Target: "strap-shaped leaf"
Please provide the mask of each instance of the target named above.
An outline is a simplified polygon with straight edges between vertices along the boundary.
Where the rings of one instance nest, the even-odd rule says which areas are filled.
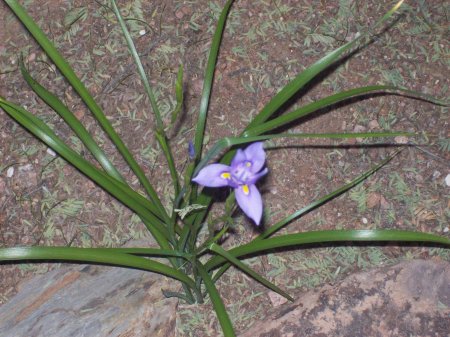
[[[61,100],[45,88],[31,76],[25,67],[21,58],[20,63],[20,69],[23,77],[37,95],[59,115],[71,128],[83,143],[109,175],[124,183],[126,183],[124,179],[94,140],[86,129],[81,123]]]
[[[4,0],[11,9],[49,57],[78,94],[115,145],[130,167],[137,177],[151,199],[162,213],[165,217],[166,221],[170,221],[170,217],[167,214],[155,190],[146,177],[144,173],[126,146],[117,134],[99,106],[68,63],[57,50],[51,41],[47,37],[40,28],[16,0]]]
[[[111,177],[98,169],[79,155],[60,140],[46,124],[29,112],[21,107],[6,101],[0,97],[0,106],[13,118],[35,136],[42,141],[84,174],[100,186],[106,191],[115,197],[128,207],[134,211],[144,220],[147,227],[163,249],[169,249],[168,240],[170,236],[164,224],[150,210],[155,207],[141,196],[126,185]]]
[[[176,122],[177,118],[183,107],[184,100],[183,81],[183,75],[184,69],[182,64],[180,64],[177,74],[177,78],[175,84],[176,105],[174,109],[171,114],[171,123],[172,125]]]
[[[253,119],[249,124],[245,130],[249,130],[255,126],[261,124],[267,120],[296,93],[308,83],[317,75],[336,61],[346,52],[355,46],[357,42],[368,34],[359,34],[352,40],[331,52],[307,68],[298,75],[270,100],[263,108]],[[392,16],[392,15],[400,6],[404,0],[400,1],[379,20],[372,29],[383,23]]]
[[[244,135],[248,137],[259,135],[278,128],[298,119],[306,116],[319,110],[354,97],[360,97],[372,93],[377,93],[381,95],[395,94],[423,100],[438,105],[448,106],[449,103],[435,98],[431,96],[415,91],[387,85],[376,85],[370,86],[362,87],[340,92],[306,105],[289,113],[285,114],[261,124],[248,128]]]
[[[205,129],[210,97],[212,88],[216,63],[224,29],[227,17],[234,0],[228,0],[223,8],[219,18],[213,38],[206,67],[198,116],[194,141],[194,150],[195,160],[187,166],[185,177],[185,184],[190,186],[196,162],[201,158]],[[181,246],[184,247],[188,240],[189,236],[193,237],[194,233],[189,233],[191,227],[187,225],[183,229],[181,235]],[[197,192],[197,187],[193,185],[191,194],[193,203],[204,204],[203,202],[196,202],[194,197]],[[194,219],[199,218],[194,215],[186,218],[185,222],[190,224]],[[205,214],[205,212],[201,212],[201,214]],[[194,242],[193,238],[190,242]]]
[[[253,278],[268,288],[289,300],[290,301],[295,301],[292,297],[284,291],[272,283],[250,268],[243,263],[225,250],[217,244],[214,243],[210,245],[209,249],[214,252],[218,254]]]
[[[137,256],[118,252],[118,250],[89,248],[59,247],[17,247],[13,248],[0,248],[0,261],[25,261],[38,260],[61,261],[72,261],[99,264],[107,264],[130,268],[135,268],[158,273],[178,280],[192,287],[196,287],[194,281],[186,275],[176,269],[156,261],[151,260],[147,258]]]
[[[169,249],[149,248],[134,247],[128,248],[107,248],[99,247],[94,249],[101,252],[108,252],[126,254],[141,256],[167,257],[180,257],[189,260],[193,258],[193,255]]]
[[[179,184],[179,177],[174,162],[171,150],[168,144],[160,111],[157,102],[141,61],[131,36],[115,0],[110,0],[115,15],[120,25],[121,29],[129,50],[132,56],[147,95],[150,101],[151,105],[156,121],[156,137],[162,149],[168,164],[174,187],[174,194],[178,195],[180,189]]]
[[[399,136],[405,136],[412,137],[418,135],[413,133],[401,131],[395,132],[376,132],[344,133],[285,133],[264,135],[260,136],[238,137],[224,137],[215,143],[198,164],[194,172],[194,176],[210,161],[223,153],[225,149],[231,148],[232,146],[255,142],[281,138],[314,138],[337,139],[366,138],[394,137]]]
[[[314,209],[333,199],[349,190],[363,181],[380,169],[392,160],[400,151],[395,151],[395,152],[373,167],[350,182],[344,185],[323,197],[313,202],[299,210],[286,217],[275,224],[271,226],[262,233],[253,240],[259,240],[264,239],[272,235],[281,229],[294,220]]]
[[[412,231],[394,230],[329,230],[327,231],[314,231],[302,233],[284,235],[251,242],[229,250],[228,253],[237,258],[249,255],[253,255],[273,249],[313,244],[320,243],[319,244],[341,242],[391,242],[404,243],[408,242],[429,243],[450,247],[450,239],[445,237],[432,234]],[[209,271],[227,262],[223,257],[216,256],[206,263],[205,268]]]
[[[200,158],[202,150],[206,121],[210,97],[214,77],[215,67],[225,25],[229,11],[234,0],[228,0],[223,8],[218,21],[211,45],[204,78],[203,87],[198,116],[195,135],[194,147],[197,158]]]
[[[118,21],[129,50],[137,69],[146,93],[150,101],[152,108],[155,117],[158,131],[163,129],[163,124],[161,114],[157,102],[141,61],[130,33],[127,27],[118,7],[115,0],[110,1],[113,11]]]
[[[221,297],[205,267],[199,262],[196,267],[200,276],[205,284],[206,289],[210,296],[211,301],[220,323],[223,332],[225,337],[234,337],[236,336],[230,319],[227,313]]]

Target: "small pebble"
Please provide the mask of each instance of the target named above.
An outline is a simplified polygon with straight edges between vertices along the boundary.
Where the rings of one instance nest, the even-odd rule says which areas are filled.
[[[445,233],[449,232],[449,227],[448,226],[444,228],[443,231]]]
[[[367,224],[368,223],[368,219],[364,217],[362,219],[363,224]]]
[[[356,125],[353,130],[355,132],[363,132],[367,130],[365,126],[360,125]]]
[[[34,53],[32,53],[28,56],[27,61],[30,62],[31,62],[35,60],[36,58],[36,54]]]
[[[5,175],[9,178],[11,178],[14,174],[14,167],[12,166],[7,169],[7,174]]]
[[[407,144],[408,142],[408,137],[404,136],[398,136],[394,138],[395,143],[400,144]]]
[[[450,172],[445,178],[445,184],[450,187]]]
[[[47,148],[46,152],[50,155],[54,157],[56,156],[56,154],[51,148]]]
[[[380,126],[377,120],[373,120],[371,121],[370,121],[368,125],[370,127],[368,128],[372,130],[375,129],[379,129],[380,127]]]
[[[287,302],[287,299],[280,295],[272,291],[268,293],[269,298],[273,306],[273,307],[277,307]]]
[[[146,31],[144,30],[140,30],[139,33],[140,36],[142,36],[146,34]]]
[[[441,172],[440,172],[436,170],[435,170],[432,175],[433,179],[436,179],[440,177],[441,176]]]

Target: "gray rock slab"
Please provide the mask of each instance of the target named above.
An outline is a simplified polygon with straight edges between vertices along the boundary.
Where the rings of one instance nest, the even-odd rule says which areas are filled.
[[[450,336],[450,263],[442,261],[418,260],[403,263],[390,267],[377,269],[352,275],[335,285],[329,285],[299,295],[294,303],[287,303],[272,309],[264,321],[256,322],[251,329],[239,336],[242,337],[383,337],[388,336],[403,337],[443,337]]]
[[[105,266],[71,265],[35,277],[21,286],[18,294],[0,308],[0,337],[107,337],[118,337],[145,336],[160,337],[173,336],[175,332],[175,312],[177,303],[176,299],[164,299],[160,289],[173,289],[174,282],[157,274],[136,270]]]

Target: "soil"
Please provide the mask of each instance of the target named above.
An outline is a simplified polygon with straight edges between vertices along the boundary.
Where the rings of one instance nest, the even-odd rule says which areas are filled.
[[[289,225],[287,232],[301,232],[310,230],[390,228],[421,231],[449,236],[450,188],[444,179],[450,174],[450,128],[447,108],[402,96],[382,95],[359,100],[318,112],[289,126],[290,131],[313,133],[402,130],[419,134],[404,145],[402,138],[375,140],[281,140],[266,143],[270,173],[260,185],[265,205],[264,226],[268,227],[276,221],[339,187],[370,168],[400,146],[404,149],[391,163],[351,192],[339,197]],[[376,21],[393,5],[391,1],[253,1],[234,2],[220,51],[208,117],[206,150],[222,137],[239,134],[251,118],[285,85],[306,67]],[[60,245],[67,246],[118,246],[147,235],[145,228],[129,211],[53,153],[4,113],[0,111],[0,246]],[[27,10],[54,42],[85,83],[166,203],[172,198],[169,172],[153,134],[154,121],[149,104],[112,13],[101,2],[74,0],[62,2],[28,2]],[[125,16],[140,19],[128,21],[146,70],[153,85],[167,126],[175,103],[174,85],[178,66],[183,63],[185,100],[183,110],[176,123],[168,129],[178,170],[184,169],[188,156],[188,142],[193,139],[205,66],[213,30],[224,1],[126,1],[119,2]],[[407,4],[394,24],[346,61],[340,63],[298,94],[285,111],[339,91],[367,85],[390,83],[448,100],[448,8],[442,0]],[[22,54],[32,75],[65,102],[95,137],[133,187],[140,188],[135,177],[77,96],[2,1],[0,3],[0,64],[0,96],[22,105],[48,123],[66,142],[92,160],[66,124],[31,91],[17,69],[18,57]],[[247,260],[254,269],[264,274],[282,288],[294,293],[337,281],[348,275],[373,266],[385,265],[412,258],[450,260],[449,252],[437,248],[390,245],[386,246],[330,246],[272,254]],[[229,270],[218,284],[237,331],[244,331],[265,314],[264,306],[271,305],[266,289],[235,270]],[[56,267],[52,264],[5,264],[0,267],[0,303],[6,303],[17,291],[17,287],[23,280]],[[208,305],[183,307],[179,332],[188,336],[215,335],[218,325]],[[225,247],[247,242],[261,230],[237,212],[234,232],[229,234]]]

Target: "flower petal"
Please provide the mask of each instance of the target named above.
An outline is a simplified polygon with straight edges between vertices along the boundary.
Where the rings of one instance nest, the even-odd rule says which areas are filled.
[[[234,168],[235,168],[246,161],[246,156],[243,150],[242,149],[238,149],[234,157],[231,162],[231,167]]]
[[[240,207],[246,215],[254,221],[256,225],[259,225],[262,217],[263,205],[261,196],[258,190],[255,185],[242,185],[235,189],[235,194],[237,202]]]
[[[260,171],[264,165],[266,156],[263,146],[263,142],[257,142],[253,143],[244,150],[245,155],[246,159],[247,160],[251,162],[251,167],[249,168],[252,173],[256,173]]]
[[[253,175],[247,180],[247,184],[254,184],[262,177],[268,173],[268,168],[266,167],[258,173],[257,173]]]
[[[196,177],[191,180],[199,184],[208,187],[218,187],[229,186],[230,180],[230,167],[226,165],[222,164],[212,164],[207,166],[200,170]],[[225,174],[228,173],[228,175]]]

